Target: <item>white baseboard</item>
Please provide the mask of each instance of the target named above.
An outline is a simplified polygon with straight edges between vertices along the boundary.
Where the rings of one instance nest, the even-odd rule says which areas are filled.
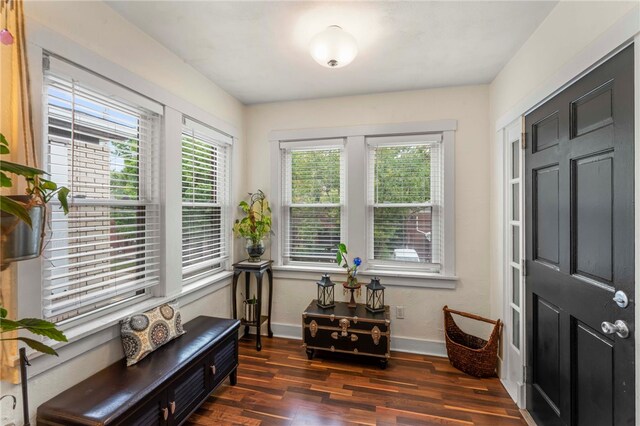
[[[397,351],[419,354],[443,357],[447,357],[445,342],[420,339],[396,336],[392,335],[391,342],[391,349]],[[275,336],[285,338],[301,340],[302,336],[302,331],[300,325],[272,323],[272,329]]]

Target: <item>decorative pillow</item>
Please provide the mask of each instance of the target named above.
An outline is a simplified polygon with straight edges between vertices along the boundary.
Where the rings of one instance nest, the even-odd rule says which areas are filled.
[[[147,311],[143,313],[131,316],[121,321],[121,337],[124,351],[127,361],[127,366],[133,365],[161,346],[185,333],[182,327],[181,316],[176,302],[170,302]]]

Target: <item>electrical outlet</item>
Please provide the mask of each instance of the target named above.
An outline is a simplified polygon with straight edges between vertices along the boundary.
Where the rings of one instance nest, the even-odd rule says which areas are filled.
[[[396,318],[399,319],[404,319],[404,306],[396,306]]]

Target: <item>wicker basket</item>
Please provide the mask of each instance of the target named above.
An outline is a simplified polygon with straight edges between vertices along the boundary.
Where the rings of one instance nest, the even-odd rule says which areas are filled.
[[[448,306],[444,306],[444,320],[447,352],[450,362],[453,366],[466,373],[476,377],[486,377],[495,376],[496,372],[498,348],[499,341],[502,324],[500,320],[495,321],[472,314],[454,310],[448,308]],[[468,318],[493,324],[495,324],[488,341],[464,332],[457,326],[451,314],[456,314]]]

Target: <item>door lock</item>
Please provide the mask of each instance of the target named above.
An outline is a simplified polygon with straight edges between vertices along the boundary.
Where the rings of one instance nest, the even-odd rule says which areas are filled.
[[[617,320],[614,324],[606,321],[602,322],[601,327],[604,334],[610,335],[615,333],[619,338],[625,339],[629,337],[629,330],[627,325],[625,321],[621,320]]]
[[[620,308],[626,308],[628,305],[629,301],[627,296],[625,292],[621,290],[618,290],[614,295],[613,299]]]

